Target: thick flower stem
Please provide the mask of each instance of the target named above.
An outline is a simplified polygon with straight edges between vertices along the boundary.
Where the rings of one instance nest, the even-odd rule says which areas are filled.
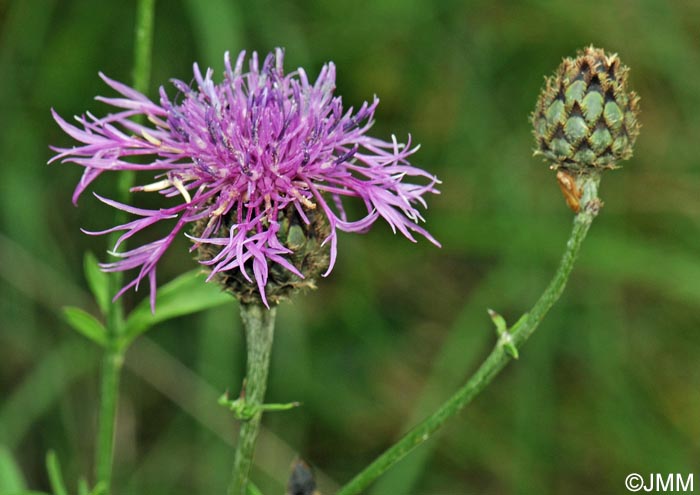
[[[98,435],[95,456],[95,464],[96,480],[103,488],[108,495],[111,491],[111,484],[113,461],[116,416],[118,400],[120,377],[125,350],[119,345],[123,327],[124,312],[121,299],[110,304],[106,317],[106,324],[108,341],[102,358],[98,428]],[[155,0],[139,0],[137,7],[134,49],[134,70],[133,74],[134,88],[145,94],[150,76]],[[126,203],[133,181],[133,174],[122,174],[118,186],[118,200]],[[122,272],[110,273],[110,294],[116,294],[122,285]],[[118,210],[116,219],[119,224],[125,221],[125,212]],[[109,239],[109,245],[113,246],[121,233],[115,232]]]
[[[573,226],[565,251],[556,273],[543,293],[529,312],[525,314],[509,329],[502,332],[496,345],[490,354],[468,381],[434,413],[414,428],[338,491],[336,495],[352,495],[359,494],[377,478],[418,446],[425,442],[451,418],[467,405],[477,394],[483,390],[517,353],[517,349],[521,347],[532,334],[549,310],[562,294],[584,239],[601,205],[597,195],[599,180],[599,174],[593,174],[580,180],[582,192],[581,209],[574,219]]]
[[[247,364],[246,377],[242,393],[247,407],[253,412],[251,417],[242,422],[235,456],[231,481],[228,491],[228,495],[245,495],[247,483],[262,415],[262,407],[266,389],[271,350],[273,341],[276,308],[267,309],[260,304],[241,304],[240,309],[242,321],[246,336],[247,358]]]

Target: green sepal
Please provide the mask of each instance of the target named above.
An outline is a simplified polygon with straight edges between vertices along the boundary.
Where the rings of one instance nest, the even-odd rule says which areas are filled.
[[[607,147],[611,145],[613,141],[610,131],[606,128],[602,127],[595,130],[590,139],[590,143],[593,150],[598,153],[601,153],[607,149]]]
[[[581,103],[583,98],[586,91],[586,84],[584,80],[579,80],[574,82],[566,89],[565,94],[566,104],[570,109],[575,102]]]
[[[559,123],[564,123],[566,120],[566,115],[564,102],[558,99],[557,99],[548,107],[545,114],[547,123],[551,125]]]
[[[570,140],[576,143],[580,142],[588,133],[588,127],[585,121],[582,117],[575,116],[568,119],[565,125],[564,130],[566,137]]]
[[[555,154],[559,158],[569,158],[572,151],[571,145],[563,138],[557,138],[552,140],[551,144],[551,148]]]
[[[603,108],[604,100],[603,95],[596,91],[590,91],[584,98],[581,105],[586,120],[590,123],[596,122],[603,112]]]
[[[287,234],[287,247],[295,251],[302,248],[306,242],[306,237],[304,231],[301,226],[297,225],[291,225]]]
[[[623,135],[619,137],[613,142],[612,147],[613,153],[622,154],[628,147],[629,141],[627,137]]]
[[[589,148],[585,148],[576,152],[574,156],[574,162],[585,165],[592,165],[596,158],[596,154]]]
[[[605,106],[603,115],[606,122],[609,128],[617,132],[621,127],[623,123],[624,118],[623,113],[617,103],[613,101],[609,101]]]

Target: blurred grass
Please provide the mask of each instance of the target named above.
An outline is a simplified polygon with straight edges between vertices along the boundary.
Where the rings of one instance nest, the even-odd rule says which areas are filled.
[[[692,472],[700,455],[700,367],[700,216],[698,136],[700,132],[700,3],[655,1],[412,1],[260,2],[184,0],[158,3],[151,94],[171,77],[190,80],[194,60],[221,73],[224,51],[286,49],[287,68],[303,65],[313,75],[327,59],[338,64],[338,90],[347,105],[356,106],[376,93],[381,98],[375,135],[410,134],[423,145],[415,163],[440,175],[442,194],[429,200],[428,227],[444,244],[440,251],[422,241],[413,246],[378,224],[369,236],[341,236],[338,266],[319,290],[282,307],[269,394],[272,401],[300,400],[303,408],[266,417],[255,476],[264,493],[280,493],[296,452],[317,466],[324,494],[352,475],[452,391],[477,364],[494,341],[485,309],[491,306],[512,320],[531,304],[555,266],[571,221],[550,172],[532,156],[528,117],[545,74],[552,72],[562,57],[591,42],[617,52],[631,69],[632,86],[642,95],[642,130],[635,157],[621,171],[606,174],[601,190],[606,206],[592,231],[566,294],[517,361],[442,434],[376,484],[373,494],[489,494],[620,493],[627,472]],[[105,110],[91,96],[107,92],[96,71],[128,81],[135,2],[16,0],[0,3],[0,115],[3,119],[0,200],[0,438],[30,489],[49,490],[43,459],[50,448],[58,453],[69,490],[91,469],[97,382],[93,351],[58,316],[62,304],[90,308],[81,269],[84,250],[105,253],[104,239],[81,235],[78,227],[101,228],[109,223],[112,213],[86,196],[77,210],[70,205],[70,193],[81,172],[74,166],[45,166],[49,144],[69,144],[48,115],[51,106],[64,115]],[[239,389],[243,366],[235,305],[165,323],[138,342],[127,360],[117,440],[116,493],[217,493],[227,481],[236,428],[214,402],[218,392]],[[159,273],[165,282],[193,264],[184,249],[172,253]],[[115,188],[107,176],[95,186],[106,196]]]

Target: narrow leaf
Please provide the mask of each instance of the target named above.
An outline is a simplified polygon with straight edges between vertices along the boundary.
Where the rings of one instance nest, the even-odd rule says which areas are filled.
[[[81,309],[73,306],[63,307],[63,315],[65,320],[71,327],[84,336],[102,346],[107,345],[107,332],[102,323],[93,316]]]
[[[231,302],[233,298],[221,290],[218,285],[204,282],[206,278],[203,272],[197,269],[184,274],[158,289],[155,314],[151,313],[150,305],[148,300],[143,300],[128,317],[126,323],[121,345],[126,346],[136,337],[157,323],[180,316],[197,312]]]
[[[90,493],[90,495],[108,495],[108,492],[104,481],[99,481],[95,486]]]
[[[84,274],[90,289],[102,313],[106,314],[111,303],[109,292],[109,280],[108,275],[100,270],[96,257],[90,252],[86,252],[84,259]]]
[[[0,445],[0,494],[20,492],[26,490],[26,484],[20,468],[9,449],[3,445]]]
[[[490,308],[487,310],[490,317],[496,328],[497,334],[500,335],[507,331],[507,325],[505,320],[500,314]]]
[[[68,495],[63,479],[58,459],[54,451],[50,450],[47,454],[46,459],[46,465],[50,484],[54,495]]]
[[[82,476],[78,481],[78,495],[89,495],[90,493],[89,486],[86,479]]]
[[[247,495],[263,495],[259,488],[251,482],[248,482],[246,489]]]

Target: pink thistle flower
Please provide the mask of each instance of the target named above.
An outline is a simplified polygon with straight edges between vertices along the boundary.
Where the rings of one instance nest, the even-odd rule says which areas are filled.
[[[379,99],[364,103],[357,111],[343,109],[341,97],[335,95],[335,65],[325,64],[315,82],[310,82],[303,68],[285,75],[281,48],[268,55],[260,67],[256,52],[252,54],[247,72],[242,71],[246,52],[240,53],[233,67],[226,53],[224,82],[214,83],[211,68],[203,75],[194,63],[195,88],[179,80],[172,80],[181,101],[171,100],[161,86],[159,104],[131,88],[100,74],[101,78],[121,96],[96,98],[120,110],[100,118],[89,113],[76,118],[78,125],[69,124],[52,109],[53,117],[63,130],[81,144],[70,148],[51,148],[58,153],[50,161],[72,162],[86,168],[73,194],[73,203],[103,171],[130,170],[156,172],[154,182],[132,188],[133,192],[157,192],[169,198],[179,198],[174,206],[153,210],[137,208],[95,195],[104,203],[134,215],[136,219],[92,235],[123,231],[112,252],[119,260],[101,265],[105,272],[139,270],[136,276],[114,298],[148,278],[150,284],[152,308],[155,303],[157,264],[177,235],[191,224],[205,225],[192,237],[194,250],[203,243],[218,247],[218,255],[200,262],[210,266],[211,276],[238,269],[248,282],[256,284],[264,304],[270,264],[277,264],[301,278],[305,276],[287,257],[292,251],[278,240],[278,214],[292,207],[305,224],[309,224],[307,213],[314,210],[324,216],[330,231],[324,243],[330,243],[330,261],[324,276],[331,272],[337,255],[337,231],[366,232],[379,217],[415,243],[414,232],[440,245],[418,222],[424,221],[416,205],[427,207],[423,195],[436,192],[437,178],[407,161],[419,147],[398,143],[394,136],[390,142],[368,136]],[[123,252],[116,252],[122,242],[150,226],[165,220],[175,223],[166,237]],[[359,220],[347,220],[342,198],[358,198],[367,211]],[[130,119],[143,115],[149,123],[144,126]],[[148,164],[132,163],[134,157],[148,158]],[[422,185],[405,181],[413,177],[422,178]],[[227,235],[221,236],[221,226],[228,227]]]

